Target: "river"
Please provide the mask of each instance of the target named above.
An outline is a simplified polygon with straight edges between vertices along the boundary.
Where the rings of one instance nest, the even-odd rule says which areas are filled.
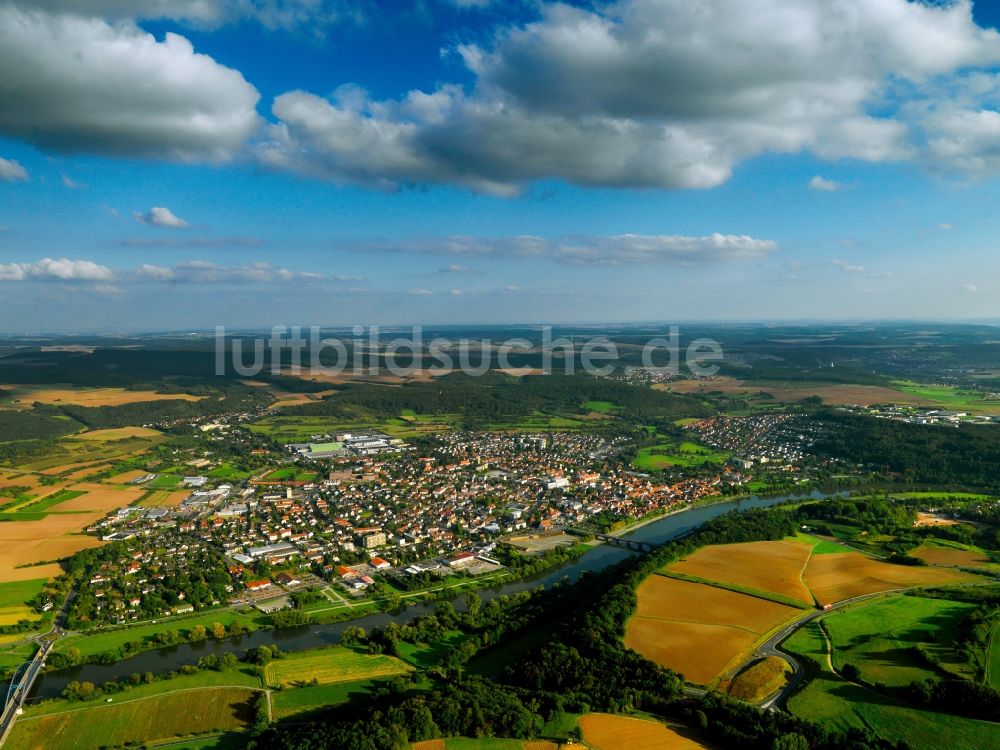
[[[40,675],[31,695],[34,700],[58,697],[70,681],[88,681],[98,684],[123,679],[134,673],[161,674],[195,662],[202,656],[232,651],[241,658],[250,647],[275,643],[285,651],[301,650],[335,644],[346,627],[359,626],[368,630],[394,621],[403,624],[431,611],[432,606],[413,604],[396,613],[378,613],[343,622],[307,626],[284,630],[261,630],[235,638],[187,643],[142,653],[111,665],[88,664]],[[795,499],[822,499],[831,495],[815,492],[808,495],[751,498],[698,507],[667,515],[623,535],[624,538],[653,543],[662,543],[686,534],[709,520],[732,510],[743,511],[771,506]],[[601,543],[574,560],[530,578],[479,590],[484,600],[542,586],[547,587],[564,580],[575,582],[583,573],[601,570],[635,553],[614,545]],[[452,600],[457,609],[464,609],[460,596]],[[6,694],[5,682],[0,689]]]

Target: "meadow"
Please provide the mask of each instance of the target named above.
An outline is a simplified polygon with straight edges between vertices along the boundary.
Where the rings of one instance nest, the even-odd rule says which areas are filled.
[[[245,729],[253,718],[251,703],[255,690],[243,687],[221,687],[217,688],[198,688],[144,698],[115,697],[115,702],[89,708],[77,708],[36,716],[26,716],[18,719],[6,745],[11,750],[65,750],[149,743],[188,736]]]
[[[761,636],[800,614],[801,610],[778,603],[712,586],[653,575],[637,587],[638,607],[626,627],[625,645],[657,663],[683,674],[687,680],[699,684],[710,684],[744,657]]]
[[[993,628],[986,658],[986,674],[989,685],[996,690],[1000,690],[1000,621]]]
[[[71,648],[78,649],[82,657],[86,658],[109,651],[121,657],[121,648],[124,643],[132,641],[141,642],[164,631],[175,630],[187,636],[196,625],[202,625],[210,632],[214,623],[220,623],[229,628],[234,622],[238,622],[247,630],[268,624],[268,617],[256,611],[250,614],[244,614],[229,608],[223,608],[200,614],[162,618],[157,621],[115,630],[100,631],[87,634],[70,635],[59,640],[55,647],[55,651],[64,652]]]
[[[961,655],[953,646],[958,637],[958,626],[963,617],[974,609],[976,605],[946,600],[907,595],[895,595],[852,606],[821,619],[832,642],[834,667],[839,670],[848,662],[856,666],[864,680],[871,683],[882,683],[890,687],[904,687],[915,681],[946,676],[911,650],[920,643],[956,676],[974,677]]]
[[[300,685],[316,680],[322,685],[343,682],[350,682],[377,677],[389,677],[404,674],[412,670],[411,666],[394,657],[382,655],[370,655],[342,646],[292,653],[267,665],[264,672],[265,683],[273,688]]]
[[[893,742],[904,741],[914,750],[982,750],[1000,743],[1000,725],[936,712],[920,710],[844,680],[832,672],[827,665],[827,648],[818,624],[814,622],[797,631],[782,647],[814,663],[817,673],[806,685],[788,700],[788,708],[794,715],[843,731],[866,728]]]
[[[580,716],[579,723],[584,741],[595,750],[698,750],[708,747],[693,738],[687,730],[675,730],[662,723],[646,719],[599,713],[593,713]]]
[[[29,601],[41,593],[48,579],[43,578],[0,583],[0,625],[8,625],[17,623],[20,619],[37,619],[38,617],[25,603]]]
[[[275,718],[279,719],[328,706],[343,704],[358,696],[370,696],[381,681],[372,679],[366,679],[311,686],[299,687],[272,692],[272,707]]]
[[[640,449],[632,462],[634,467],[641,470],[658,470],[670,467],[689,467],[707,464],[720,464],[726,461],[731,455],[727,452],[719,451],[691,442],[686,441],[679,443],[664,443]]]

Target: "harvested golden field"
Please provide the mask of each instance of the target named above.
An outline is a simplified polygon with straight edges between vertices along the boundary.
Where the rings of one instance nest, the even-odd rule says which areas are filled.
[[[748,651],[759,638],[759,634],[733,626],[633,617],[629,621],[624,642],[626,647],[630,648],[654,662],[683,675],[687,681],[702,685],[709,685],[727,670],[735,659]]]
[[[135,487],[124,487],[93,483],[82,482],[73,485],[68,489],[84,492],[81,496],[59,503],[58,511],[98,511],[103,515],[109,512],[128,505],[135,501],[144,494],[142,490]]]
[[[936,514],[921,511],[917,513],[917,519],[914,525],[917,527],[950,526],[958,525],[959,522],[953,519],[946,518]]]
[[[951,567],[972,567],[991,562],[989,558],[981,552],[948,547],[926,546],[909,553],[912,557],[919,558],[932,565]]]
[[[811,546],[800,541],[768,541],[718,545],[703,547],[687,558],[669,566],[667,570],[676,571],[688,575],[731,583],[766,592],[770,592],[811,604],[813,600],[811,595],[800,576],[810,556]]]
[[[46,404],[68,404],[89,407],[112,406],[153,401],[172,400],[199,401],[205,397],[188,394],[161,394],[151,391],[134,391],[121,388],[39,388],[31,386],[15,386],[14,406],[28,408],[35,402]]]
[[[436,739],[413,743],[411,746],[411,750],[446,750],[446,741],[443,739]]]
[[[82,468],[65,475],[63,478],[69,481],[77,480],[106,470],[112,467],[110,464],[98,464]]]
[[[104,441],[111,441],[122,440],[128,438],[157,438],[162,436],[162,433],[150,428],[140,427],[124,427],[118,428],[89,431],[72,436],[74,440]]]
[[[637,589],[639,601],[636,616],[642,617],[722,625],[738,624],[740,628],[754,632],[765,632],[800,611],[785,605],[707,585],[674,579],[659,575],[653,575],[646,579]]]
[[[32,474],[22,474],[15,472],[0,472],[0,488],[13,487],[29,487],[34,488],[39,486],[39,478]]]
[[[33,565],[61,559],[83,549],[91,548],[100,544],[98,539],[73,533],[102,518],[104,513],[48,515],[44,519],[29,521],[15,521],[0,523],[0,581],[19,581],[59,575],[62,571],[57,564],[39,566]],[[17,567],[30,564],[34,567]]]
[[[583,715],[579,720],[585,742],[597,750],[699,750],[709,747],[689,737],[661,723],[649,720],[597,713]]]
[[[924,585],[940,585],[978,580],[976,576],[941,568],[898,565],[884,562],[870,558],[858,552],[813,555],[802,578],[820,604],[834,603],[857,596],[900,588]]]
[[[625,645],[659,664],[681,673],[691,682],[708,685],[723,674],[757,642],[761,636],[800,613],[798,609],[773,602],[711,586],[654,575],[646,579],[637,589],[638,607],[635,615],[629,619],[626,630]]]
[[[745,702],[756,703],[760,702],[777,691],[786,684],[788,675],[792,672],[791,666],[782,658],[775,656],[769,656],[754,663],[742,671],[724,685],[723,690],[730,695]]]

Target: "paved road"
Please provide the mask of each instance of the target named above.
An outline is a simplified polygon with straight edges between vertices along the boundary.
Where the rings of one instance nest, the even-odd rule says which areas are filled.
[[[899,588],[854,597],[834,604],[822,610],[809,611],[798,619],[782,628],[771,636],[759,646],[750,661],[771,656],[776,656],[785,660],[792,666],[793,674],[784,687],[758,705],[761,709],[769,710],[784,702],[797,688],[805,677],[805,668],[792,654],[779,649],[779,645],[798,630],[818,618],[857,603],[909,590],[909,588]]]
[[[51,649],[54,642],[44,642],[36,653],[20,681],[18,689],[11,695],[0,716],[0,747],[4,743],[17,717],[17,713],[23,705],[44,665],[45,658]]]

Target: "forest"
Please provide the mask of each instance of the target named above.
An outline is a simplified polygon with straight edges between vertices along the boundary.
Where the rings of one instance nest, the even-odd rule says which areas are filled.
[[[941,485],[954,485],[992,489],[1000,487],[1000,474],[996,471],[1000,463],[1000,431],[990,425],[963,424],[958,427],[914,424],[852,415],[828,410],[821,415],[822,420],[833,426],[816,445],[817,450],[848,461],[873,467],[891,474],[902,482]]]

